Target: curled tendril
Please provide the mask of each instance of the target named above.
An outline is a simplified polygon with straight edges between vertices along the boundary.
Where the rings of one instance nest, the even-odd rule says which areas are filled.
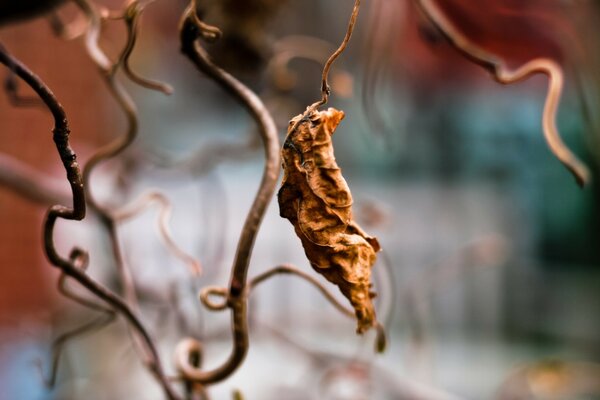
[[[542,73],[548,76],[549,81],[542,119],[544,135],[550,149],[573,175],[580,186],[585,186],[590,180],[590,173],[586,166],[573,154],[563,142],[556,127],[556,115],[564,81],[562,69],[555,61],[545,58],[536,58],[524,64],[515,70],[509,69],[504,61],[496,55],[488,52],[476,45],[458,30],[437,6],[434,0],[415,0],[417,4],[424,13],[453,46],[467,58],[489,71],[497,82],[505,84],[517,82],[535,73]]]
[[[124,13],[123,18],[126,24],[129,38],[127,46],[123,54],[123,69],[126,74],[131,80],[139,85],[148,89],[159,91],[167,95],[173,94],[173,88],[169,85],[165,83],[152,80],[142,77],[134,71],[131,68],[129,60],[136,42],[139,29],[139,22],[143,9],[148,3],[142,4],[136,1],[132,1],[126,9]]]
[[[136,216],[154,203],[158,203],[159,207],[159,214],[158,225],[160,234],[168,249],[187,266],[189,270],[192,274],[197,276],[201,274],[202,270],[200,262],[182,249],[174,240],[168,225],[170,219],[172,208],[171,204],[167,197],[161,193],[153,191],[145,194],[138,199],[132,204],[113,213],[112,216],[117,223],[126,221]]]
[[[152,370],[162,384],[168,399],[179,399],[169,384],[162,370],[154,343],[143,325],[137,316],[121,298],[86,274],[85,267],[87,260],[87,254],[84,250],[77,248],[71,251],[71,256],[67,259],[58,254],[54,242],[54,228],[58,218],[69,220],[81,220],[85,217],[86,211],[85,191],[75,153],[69,145],[69,131],[66,113],[52,92],[35,74],[0,47],[0,62],[6,65],[12,65],[17,76],[30,86],[44,102],[54,117],[55,125],[53,139],[67,174],[67,178],[71,186],[73,202],[73,208],[61,205],[52,206],[47,212],[44,223],[44,249],[51,264],[60,269],[63,274],[73,278],[84,287],[126,318],[146,343],[155,363]]]
[[[321,293],[336,309],[349,318],[354,319],[355,317],[354,311],[346,307],[339,302],[333,294],[328,291],[326,287],[319,282],[316,278],[306,273],[291,265],[280,265],[254,277],[249,284],[249,290],[253,289],[258,285],[268,279],[276,275],[283,274],[288,274],[293,275],[302,279],[320,291]],[[385,351],[387,341],[386,338],[385,329],[381,323],[377,320],[375,327],[376,331],[375,350],[380,353]]]
[[[326,62],[323,69],[321,83],[321,99],[309,106],[290,131],[295,131],[303,120],[312,114],[320,107],[328,103],[330,92],[330,88],[328,82],[328,75],[333,64],[346,48],[351,38],[358,15],[361,1],[359,0],[355,0],[353,8],[344,39],[340,45],[330,56]]]
[[[226,309],[228,306],[227,301],[227,297],[228,293],[226,288],[209,286],[202,289],[199,296],[200,300],[209,310],[216,311],[220,311]],[[210,297],[218,297],[222,299],[222,303],[215,303]]]
[[[127,319],[134,335],[134,342],[143,354],[145,362],[160,384],[169,400],[179,398],[171,386],[163,371],[161,362],[153,340],[148,333],[144,325],[136,314],[137,304],[134,287],[128,270],[125,266],[122,257],[115,224],[106,210],[101,207],[94,199],[89,189],[90,175],[95,166],[104,160],[116,156],[133,141],[137,128],[137,120],[135,106],[125,90],[115,78],[115,74],[131,52],[135,41],[135,36],[129,28],[127,43],[117,62],[113,64],[104,53],[98,44],[102,18],[98,9],[87,0],[74,0],[88,20],[89,24],[85,37],[86,48],[90,56],[101,72],[113,95],[127,115],[128,127],[127,134],[98,151],[85,166],[80,189],[82,193],[88,192],[90,206],[100,217],[110,236],[117,267],[119,271],[125,292],[126,303],[119,297],[93,280],[82,270],[63,263],[63,270],[73,276],[93,293],[111,305],[115,310]],[[50,213],[47,224],[47,231],[52,231],[55,220]],[[57,260],[52,259],[56,255],[49,251],[49,257],[54,264]],[[53,247],[50,236],[50,244],[46,243],[49,249]]]

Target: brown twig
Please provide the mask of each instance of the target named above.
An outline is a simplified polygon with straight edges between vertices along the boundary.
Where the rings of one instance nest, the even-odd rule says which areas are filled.
[[[542,119],[544,136],[552,152],[565,166],[573,175],[580,186],[585,186],[590,180],[590,173],[586,166],[573,154],[563,142],[556,127],[556,114],[561,95],[563,84],[563,75],[562,68],[555,61],[545,58],[536,58],[522,65],[515,70],[509,69],[504,60],[480,47],[475,44],[458,30],[437,5],[435,0],[415,0],[418,6],[450,43],[454,47],[467,58],[490,72],[496,81],[503,84],[513,83],[522,80],[535,73],[542,73],[548,76],[549,81]]]
[[[5,51],[0,48],[0,62],[6,65],[12,65],[16,74],[35,91],[44,102],[52,114],[55,122],[53,138],[60,157],[63,163],[72,192],[73,202],[73,208],[61,205],[52,206],[47,212],[44,223],[44,248],[49,261],[66,275],[71,277],[126,318],[146,343],[155,363],[151,365],[152,371],[162,384],[168,399],[177,399],[178,397],[170,386],[159,361],[159,357],[153,341],[138,317],[121,298],[85,273],[83,266],[88,253],[80,249],[76,248],[71,251],[71,258],[66,259],[59,255],[54,244],[54,227],[58,218],[81,221],[85,216],[86,212],[85,192],[81,173],[74,153],[69,144],[69,128],[65,111],[47,86],[37,76],[21,63]]]
[[[91,175],[95,168],[102,162],[118,155],[134,141],[138,128],[137,110],[135,104],[120,82],[116,78],[116,73],[126,57],[127,52],[131,52],[133,35],[129,30],[125,47],[119,55],[118,62],[112,63],[99,46],[100,33],[102,18],[97,8],[87,0],[74,0],[84,14],[88,18],[89,24],[85,37],[85,43],[88,54],[99,69],[113,97],[126,115],[127,125],[127,130],[125,135],[119,137],[112,142],[97,151],[88,161],[83,170],[84,184],[90,207],[100,218],[102,224],[109,236],[117,270],[122,284],[124,297],[128,304],[137,312],[139,308],[132,276],[123,259],[116,223],[109,209],[101,206],[97,201],[91,189]],[[134,342],[143,354],[145,362],[150,363],[151,355],[146,345],[134,334]]]
[[[308,116],[310,115],[320,107],[328,102],[330,92],[330,88],[328,84],[328,77],[330,69],[335,61],[343,52],[347,46],[351,37],[358,16],[361,0],[355,0],[352,12],[344,39],[340,45],[330,57],[329,57],[324,66],[322,74],[321,87],[321,99],[309,106],[303,115]],[[296,124],[298,126],[303,119],[300,119]]]
[[[335,60],[343,53],[349,42],[358,16],[360,5],[360,0],[355,0],[352,12],[344,39],[336,51],[328,59],[324,66],[322,74],[322,82],[321,87],[322,99],[311,106],[315,110],[319,107],[327,103],[330,92],[330,88],[328,84],[328,74]]]
[[[323,296],[339,311],[346,316],[354,319],[355,315],[354,311],[344,306],[329,292],[325,286],[320,283],[317,279],[293,266],[289,265],[280,265],[263,273],[258,275],[251,280],[248,286],[248,291],[250,291],[259,284],[276,275],[283,274],[288,274],[296,276],[307,282],[320,291]],[[387,341],[383,325],[377,321],[375,326],[377,334],[375,344],[376,352],[380,353],[385,351]]]
[[[266,155],[265,167],[259,190],[252,205],[243,227],[233,264],[227,298],[227,305],[232,313],[233,350],[226,362],[212,371],[204,371],[189,364],[189,351],[199,348],[199,343],[193,339],[184,339],[178,346],[178,368],[184,379],[204,384],[210,384],[226,379],[240,366],[248,350],[247,299],[247,273],[251,254],[257,232],[269,202],[275,190],[279,171],[279,144],[276,126],[271,116],[259,98],[242,83],[212,63],[206,53],[197,43],[200,37],[216,39],[214,33],[219,30],[200,22],[195,12],[195,4],[193,0],[184,13],[180,29],[181,50],[197,68],[215,81],[225,90],[232,95],[250,112],[260,129]]]
[[[85,188],[88,193],[90,206],[100,217],[101,221],[109,234],[116,263],[125,293],[125,298],[130,305],[125,304],[126,310],[119,309],[128,319],[134,336],[134,341],[144,354],[144,361],[162,386],[164,391],[168,398],[173,399],[178,398],[162,369],[162,365],[153,340],[149,335],[141,322],[128,307],[137,310],[137,301],[132,278],[128,269],[125,265],[119,243],[115,221],[108,210],[99,205],[95,200],[89,186],[91,172],[100,162],[116,156],[128,146],[135,138],[138,126],[136,109],[135,105],[124,88],[116,78],[116,73],[130,55],[135,43],[135,36],[132,30],[135,25],[129,26],[126,44],[116,63],[112,63],[100,48],[98,43],[101,25],[101,16],[97,9],[87,0],[74,0],[89,21],[89,26],[85,36],[86,47],[90,56],[101,72],[113,96],[125,112],[128,126],[126,135],[117,139],[94,154],[86,165],[83,172]],[[142,10],[129,5],[140,13]],[[131,313],[133,318],[126,316]]]
[[[141,76],[131,69],[129,60],[137,40],[137,36],[139,29],[139,20],[144,6],[137,1],[131,1],[124,11],[123,18],[126,24],[129,35],[126,48],[123,53],[124,54],[122,63],[125,74],[134,82],[143,87],[153,90],[159,91],[167,95],[173,94],[173,89],[169,84],[148,79]]]
[[[341,55],[347,46],[351,37],[357,19],[360,6],[360,0],[355,0],[352,13],[350,18],[345,36],[342,42],[333,54],[329,57],[324,66],[322,74],[321,85],[321,99],[317,101],[309,106],[291,129],[290,129],[288,134],[295,131],[300,125],[302,123],[320,107],[328,102],[330,92],[330,88],[328,84],[328,75],[331,68],[336,59]]]
[[[33,89],[48,108],[54,118],[55,124],[53,131],[53,137],[57,150],[65,168],[71,189],[73,201],[73,207],[69,208],[65,206],[54,206],[49,209],[47,219],[53,222],[58,218],[73,220],[81,220],[85,217],[86,209],[82,179],[75,153],[69,145],[69,137],[70,131],[65,111],[50,90],[37,75],[32,72],[23,64],[7,52],[4,48],[0,47],[0,62],[13,70],[17,76]],[[47,254],[53,264],[59,266],[63,264],[71,265],[71,261],[59,257],[52,245]],[[52,229],[46,238],[47,243],[52,240]]]

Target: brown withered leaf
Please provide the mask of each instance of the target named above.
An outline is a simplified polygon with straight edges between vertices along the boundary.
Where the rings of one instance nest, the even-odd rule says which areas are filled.
[[[331,136],[344,116],[344,112],[330,108],[326,111],[315,111],[307,116],[299,115],[291,120],[282,152],[284,175],[278,198],[281,216],[291,222],[304,247],[305,253],[313,268],[331,282],[337,285],[354,308],[358,323],[357,332],[362,333],[377,323],[371,299],[376,295],[371,290],[370,276],[372,267],[376,259],[376,253],[380,248],[377,239],[368,235],[352,220],[352,196],[348,186],[335,159]]]

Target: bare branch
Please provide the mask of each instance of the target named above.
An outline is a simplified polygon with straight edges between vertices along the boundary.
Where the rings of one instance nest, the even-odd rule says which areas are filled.
[[[158,203],[159,207],[159,214],[158,225],[160,234],[168,249],[179,259],[186,265],[191,273],[196,276],[200,275],[203,270],[199,261],[179,247],[173,238],[168,225],[170,218],[172,207],[170,201],[161,193],[152,191],[141,196],[137,201],[123,209],[113,212],[112,216],[116,223],[123,222],[136,216],[153,203]]]
[[[199,23],[199,19],[195,12],[195,2],[191,1],[183,16],[180,31],[181,50],[197,68],[216,82],[225,90],[236,98],[249,111],[259,127],[263,140],[266,159],[263,175],[259,189],[243,227],[232,268],[227,303],[232,313],[233,350],[226,362],[212,371],[203,371],[190,365],[187,355],[178,358],[178,368],[185,379],[205,384],[213,383],[224,380],[236,370],[244,359],[248,349],[247,305],[246,293],[247,289],[247,272],[254,241],[268,204],[274,192],[279,172],[279,144],[276,126],[272,118],[260,99],[248,88],[232,76],[212,63],[203,49],[198,45],[197,40],[201,37],[216,39],[215,33],[218,29]],[[194,340],[185,339],[177,354],[184,355]]]
[[[261,274],[253,278],[249,284],[249,291],[251,290],[259,284],[272,277],[279,274],[290,274],[298,277],[304,280],[320,291],[327,300],[339,311],[347,317],[354,319],[354,311],[344,306],[329,292],[325,286],[320,283],[317,279],[293,266],[289,265],[280,265]],[[377,334],[375,344],[375,351],[381,353],[385,351],[387,341],[384,326],[378,321],[376,321],[375,326]]]

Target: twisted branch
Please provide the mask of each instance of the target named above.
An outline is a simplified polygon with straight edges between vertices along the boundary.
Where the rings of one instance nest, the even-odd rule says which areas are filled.
[[[434,25],[459,52],[474,63],[479,65],[491,73],[494,79],[500,83],[507,84],[520,81],[535,73],[541,73],[547,75],[549,80],[548,89],[543,112],[542,120],[544,136],[550,149],[554,154],[573,175],[580,186],[585,186],[590,180],[590,173],[586,166],[567,147],[562,140],[556,126],[556,114],[561,95],[563,84],[563,75],[562,68],[555,61],[545,58],[537,58],[522,65],[515,70],[509,69],[505,61],[494,54],[480,48],[458,30],[439,8],[434,0],[415,0],[418,6]]]
[[[191,351],[199,351],[200,344],[193,339],[185,339],[177,346],[178,368],[185,380],[208,384],[221,381],[230,376],[242,363],[248,350],[247,297],[247,272],[254,242],[268,204],[275,190],[279,172],[279,142],[275,123],[259,98],[244,85],[232,76],[212,63],[205,51],[196,43],[200,37],[216,40],[218,29],[207,25],[200,21],[195,12],[195,2],[192,0],[183,15],[180,30],[181,50],[199,70],[215,81],[225,90],[236,98],[250,113],[259,127],[264,146],[266,161],[260,186],[243,227],[233,264],[227,296],[227,307],[231,309],[232,317],[233,350],[226,362],[212,371],[204,371],[190,364],[189,355]]]
[[[199,261],[183,250],[174,240],[168,225],[172,208],[171,204],[165,195],[158,192],[152,191],[141,196],[135,203],[131,204],[126,208],[117,211],[113,213],[113,217],[116,223],[123,222],[134,217],[154,203],[158,203],[159,207],[159,215],[158,224],[160,235],[170,251],[187,266],[190,272],[194,275],[201,275],[202,269]]]
[[[110,305],[112,309],[123,315],[143,339],[156,362],[151,366],[153,371],[161,383],[169,399],[177,399],[176,395],[170,387],[159,362],[159,357],[153,341],[138,317],[120,297],[85,273],[84,266],[87,260],[87,253],[81,249],[75,247],[71,252],[71,257],[67,259],[58,254],[54,242],[54,228],[58,218],[79,221],[85,217],[86,211],[85,191],[79,166],[76,159],[76,155],[69,145],[69,128],[66,113],[54,95],[42,80],[38,77],[19,61],[0,48],[0,62],[5,65],[10,65],[19,78],[29,85],[44,102],[52,114],[55,122],[53,139],[67,174],[67,178],[71,187],[73,203],[72,208],[61,205],[52,206],[46,214],[44,224],[44,248],[50,263],[61,270],[65,275],[73,278],[84,287],[99,298]]]
[[[329,292],[326,287],[319,282],[316,278],[290,265],[280,265],[261,274],[253,278],[249,285],[249,291],[269,278],[281,274],[288,274],[296,276],[307,282],[317,289],[336,309],[349,318],[354,319],[355,315],[354,311],[344,306],[336,299],[334,295]],[[380,353],[384,352],[386,347],[387,342],[384,327],[378,320],[375,326],[376,331],[375,350]]]

